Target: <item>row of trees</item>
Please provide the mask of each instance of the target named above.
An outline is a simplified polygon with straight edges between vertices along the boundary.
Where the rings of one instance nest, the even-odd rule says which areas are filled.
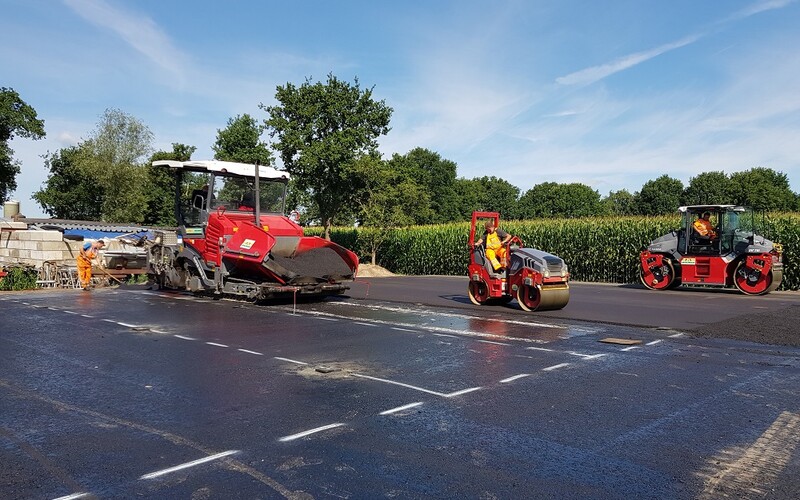
[[[567,218],[602,215],[654,215],[674,213],[677,206],[688,204],[736,203],[772,210],[795,210],[800,208],[798,195],[792,192],[786,175],[763,167],[728,175],[722,172],[700,173],[685,186],[680,180],[665,175],[644,184],[639,192],[615,191],[604,197],[586,184],[544,182],[524,192],[503,179],[491,176],[468,179],[457,177],[457,164],[423,147],[385,159],[377,152],[378,138],[388,133],[392,109],[374,98],[371,90],[329,75],[325,83],[306,80],[300,87],[290,83],[277,87],[276,106],[258,105],[268,115],[262,122],[247,114],[231,118],[225,128],[219,130],[213,148],[215,159],[270,165],[275,163],[274,151],[292,177],[289,206],[300,210],[306,222],[322,222],[328,236],[332,224],[388,227],[467,220],[474,210],[500,211],[506,219]],[[173,225],[174,180],[165,169],[153,169],[149,162],[159,159],[189,160],[196,147],[174,142],[172,151],[152,152],[153,135],[143,123],[123,111],[107,109],[90,137],[77,145],[48,154],[45,160],[50,174],[44,186],[33,196],[48,214],[61,218]],[[29,108],[22,126],[0,121],[0,133],[9,130],[35,138],[44,134],[43,123],[32,119]],[[268,134],[271,145],[263,140]]]

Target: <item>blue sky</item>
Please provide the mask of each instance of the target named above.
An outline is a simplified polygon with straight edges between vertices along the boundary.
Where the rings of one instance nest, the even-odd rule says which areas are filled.
[[[210,159],[217,131],[243,112],[264,120],[258,103],[273,104],[276,85],[325,80],[328,73],[351,82],[356,78],[394,109],[389,134],[380,140],[383,157],[425,146],[458,164],[459,177],[499,176],[525,191],[542,182],[583,182],[605,195],[612,190],[638,191],[644,182],[666,173],[687,183],[692,176],[709,171],[733,172],[763,166],[788,174],[793,191],[800,191],[800,8],[798,0],[729,0],[687,1],[625,0],[594,2],[571,0],[326,1],[0,0],[0,86],[13,87],[44,119],[48,138],[38,141],[17,138],[10,143],[23,167],[14,196],[28,217],[44,215],[30,196],[48,177],[40,155],[72,145],[89,136],[106,108],[117,108],[143,121],[155,133],[155,149],[171,150],[173,141],[197,146],[193,159]]]

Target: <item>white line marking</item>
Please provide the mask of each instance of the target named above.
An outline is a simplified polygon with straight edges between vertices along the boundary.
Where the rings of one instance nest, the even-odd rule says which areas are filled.
[[[303,437],[319,432],[338,427],[346,425],[343,423],[335,423],[302,432],[295,434],[279,438],[279,441],[286,442]]]
[[[444,337],[457,338],[453,335],[437,333],[434,333],[432,334],[436,336]]]
[[[381,412],[380,411],[379,415],[387,415],[391,414],[419,406],[423,404],[422,402],[416,402],[414,403],[413,403],[401,406]]]
[[[222,458],[240,452],[237,450],[228,450],[230,451],[223,452],[200,459],[169,468],[143,475],[138,479],[150,479],[171,473],[180,470],[188,468]]]
[[[225,348],[229,347],[230,346],[222,344],[211,342],[206,342],[207,345],[215,346]]]
[[[65,310],[62,312],[68,313],[66,314],[76,315],[79,313],[72,311]]]
[[[505,346],[509,346],[511,344],[505,343],[492,341],[484,340],[477,340],[477,342],[485,343],[490,344],[501,345]]]
[[[339,321],[339,320],[335,318],[331,318],[316,316],[312,316],[313,318],[326,321]]]
[[[449,397],[446,394],[403,383],[389,380],[356,373],[352,373],[353,376],[367,379],[382,382],[400,386],[415,390],[426,393],[436,395],[442,397]]]
[[[590,355],[581,353],[579,353],[572,351],[568,351],[567,354],[584,358],[585,359],[590,359],[595,357],[599,355]],[[600,354],[601,357],[603,355],[601,354]]]
[[[448,398],[457,396],[483,389],[481,388],[483,387],[474,387],[472,388],[465,389],[458,391],[457,391],[444,395],[445,398]]]
[[[149,330],[153,333],[160,334],[167,334],[169,333],[159,330],[150,328],[152,329]]]
[[[392,327],[391,329],[393,330],[409,332],[418,333],[418,330],[409,329],[405,328],[397,327]]]
[[[238,350],[245,353],[263,356],[263,354],[259,352],[239,348]]]
[[[118,325],[129,328],[136,328],[139,326],[137,325],[129,324],[121,322],[117,322]]]
[[[677,334],[669,335],[670,338],[676,338],[680,337],[684,335],[683,333],[675,333]]]
[[[500,380],[500,383],[508,383],[518,379],[530,376],[530,374],[524,373],[525,374],[521,374],[506,378],[507,379]]]
[[[555,365],[545,368],[541,369],[544,371],[549,371],[568,366],[571,363],[562,363]]]
[[[629,351],[631,350],[640,348],[640,346],[632,346],[628,347],[621,349],[621,351]]]
[[[587,360],[594,359],[606,356],[606,354],[596,354],[594,355],[586,356],[582,359]]]
[[[527,347],[527,349],[534,350],[549,352],[554,352],[554,350],[553,349],[537,347]]]
[[[81,317],[88,318],[93,318],[95,317],[90,315],[84,314],[80,314]]]
[[[308,365],[308,363],[300,361],[294,360],[288,358],[278,357],[274,357],[274,359],[275,359],[292,363],[300,365]]]
[[[90,496],[90,493],[82,492],[81,493],[77,493],[65,496],[59,497],[53,500],[74,500],[87,497],[88,496]]]
[[[113,323],[116,323],[116,321],[111,319],[102,319],[101,321]]]
[[[372,323],[362,322],[357,321],[353,323],[355,324],[365,326],[375,327],[379,325],[377,325]]]
[[[197,339],[190,337],[176,334],[174,337],[185,340],[192,341],[197,340]]]
[[[655,340],[651,342],[645,344],[649,346],[657,344],[662,342],[664,340],[660,339],[659,340]]]

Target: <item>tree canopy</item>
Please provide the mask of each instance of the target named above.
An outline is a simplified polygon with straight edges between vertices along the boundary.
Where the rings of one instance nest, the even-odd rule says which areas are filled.
[[[247,113],[228,120],[226,129],[218,130],[217,138],[212,148],[215,153],[215,159],[220,160],[263,165],[271,165],[274,159],[268,145],[260,139],[265,127],[258,124],[256,120]]]
[[[43,209],[52,215],[63,217],[73,211],[61,202],[71,198],[93,203],[94,207],[80,209],[87,215],[98,214],[90,218],[111,222],[143,222],[147,211],[146,174],[143,163],[150,153],[153,137],[151,132],[141,121],[119,110],[110,109],[105,111],[91,136],[74,148],[68,148],[51,157],[48,165],[50,172],[44,188],[35,194]],[[58,178],[62,172],[69,174],[63,179]]]
[[[9,142],[16,136],[37,140],[45,137],[44,121],[38,118],[35,109],[22,100],[17,92],[10,88],[0,87],[0,201],[4,201],[10,192],[17,188],[16,177],[21,171],[20,164],[13,156],[14,152],[10,147]]]
[[[691,178],[689,184],[684,192],[683,202],[688,205],[721,204],[727,204],[731,203],[730,192],[730,178],[723,172],[705,172]]]
[[[559,184],[552,182],[546,182],[535,186],[523,194],[519,202],[519,218],[548,217],[554,217],[571,218],[598,215],[602,210],[599,193],[586,185],[578,183]]]
[[[758,167],[746,171],[730,174],[730,203],[749,206],[757,209],[782,211],[783,210],[792,210],[796,207],[795,194],[791,191],[787,175],[768,168]]]
[[[373,100],[372,89],[361,89],[357,77],[352,84],[329,74],[326,83],[312,83],[309,78],[299,88],[291,83],[277,87],[276,98],[279,104],[272,106],[259,105],[270,115],[265,124],[271,137],[277,140],[272,146],[279,153],[285,168],[295,179],[296,188],[308,191],[310,200],[317,208],[325,228],[325,237],[329,239],[331,224],[338,213],[355,202],[354,198],[361,183],[354,164],[363,156],[377,153],[377,138],[388,133],[392,109],[382,101]]]
[[[678,179],[670,177],[665,174],[654,180],[647,181],[643,186],[640,192],[635,195],[636,199],[637,214],[642,215],[662,215],[674,213],[681,204],[683,192],[683,183]]]

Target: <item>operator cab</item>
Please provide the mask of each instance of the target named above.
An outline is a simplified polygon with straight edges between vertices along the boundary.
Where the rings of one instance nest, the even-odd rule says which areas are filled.
[[[680,253],[684,255],[726,255],[734,251],[737,247],[752,241],[755,222],[755,216],[752,210],[744,207],[732,205],[697,205],[680,207],[681,219],[681,228],[678,235],[678,248]],[[712,231],[704,236],[698,228],[703,226],[698,221],[704,218],[704,214],[709,214],[708,221]]]

